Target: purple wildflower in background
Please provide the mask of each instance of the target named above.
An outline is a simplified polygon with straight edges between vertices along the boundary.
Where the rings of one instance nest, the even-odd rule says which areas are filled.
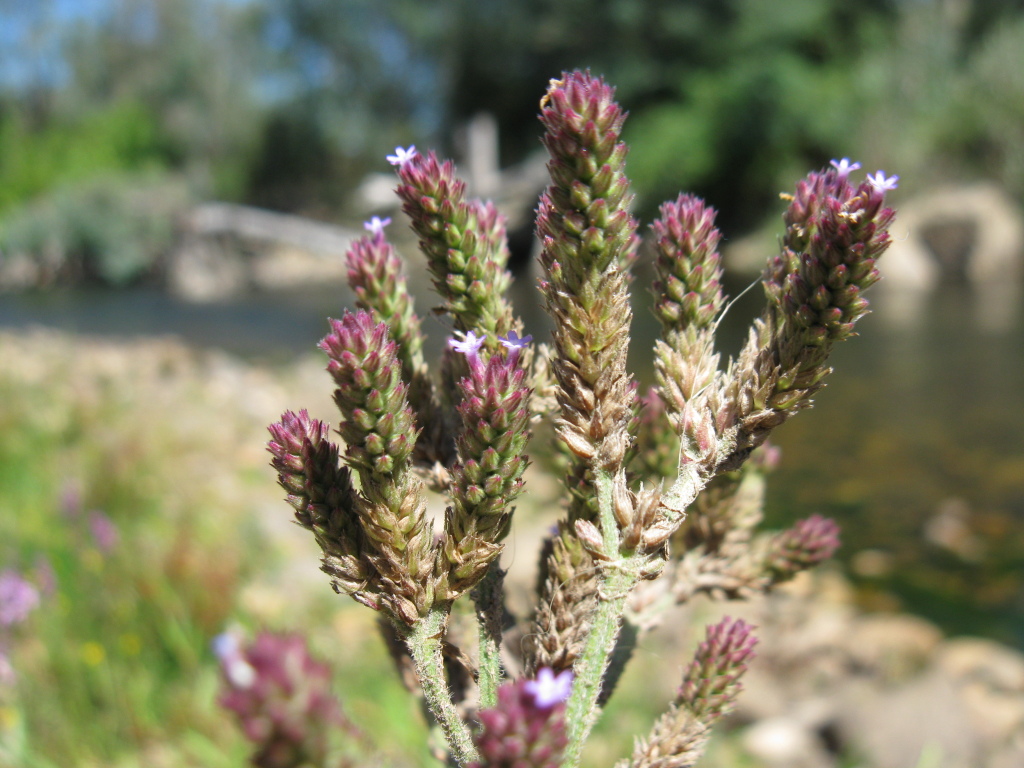
[[[331,670],[327,665],[312,658],[304,640],[298,636],[262,632],[251,642],[243,643],[230,631],[214,639],[213,648],[220,661],[225,685],[219,704],[236,715],[245,735],[257,748],[250,762],[259,768],[297,768],[310,765],[328,765],[329,732],[342,727],[351,734],[357,733],[342,712],[331,691]]]
[[[874,176],[868,174],[867,180],[877,191],[882,192],[894,190],[898,187],[899,176],[886,177],[884,171],[878,170]]]
[[[34,581],[38,586],[42,596],[49,596],[56,592],[57,586],[57,577],[51,562],[45,555],[39,555],[36,559],[33,569]]]
[[[14,570],[6,570],[0,574],[0,626],[5,627],[20,623],[38,606],[40,598],[38,590]]]
[[[231,632],[224,632],[214,638],[211,642],[212,649],[220,664],[225,677],[232,687],[239,689],[246,689],[252,686],[256,679],[256,673],[254,669],[246,660],[242,652],[240,641],[237,635]]]
[[[120,533],[115,523],[103,511],[95,510],[89,513],[88,523],[91,535],[96,546],[102,553],[106,554],[112,551],[120,541]]]
[[[6,654],[4,649],[0,646],[0,686],[11,686],[16,680],[16,674]]]
[[[82,494],[80,488],[77,483],[69,482],[64,485],[60,495],[59,506],[62,513],[67,519],[74,519],[80,514],[82,506]]]
[[[573,680],[573,674],[571,670],[564,670],[556,676],[550,668],[545,667],[539,670],[536,679],[525,681],[524,686],[525,691],[533,696],[535,705],[541,708],[550,708],[567,700],[571,692]]]
[[[399,167],[403,166],[417,156],[416,147],[413,145],[407,149],[400,147],[396,147],[395,154],[386,156],[387,161],[391,164]]]

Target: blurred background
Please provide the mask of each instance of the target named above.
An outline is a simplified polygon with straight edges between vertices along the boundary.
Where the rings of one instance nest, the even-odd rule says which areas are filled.
[[[844,530],[839,563],[861,610],[917,613],[949,634],[981,635],[1024,650],[1024,321],[1020,307],[1024,253],[1024,1],[1012,0],[434,0],[0,0],[0,563],[10,610],[0,615],[0,766],[242,765],[247,750],[214,703],[218,679],[208,640],[227,626],[303,626],[333,656],[344,642],[348,685],[380,687],[374,701],[353,704],[355,719],[384,732],[395,717],[416,718],[396,679],[375,676],[363,660],[386,664],[365,611],[340,613],[316,571],[311,543],[293,535],[262,450],[265,426],[288,406],[330,419],[329,383],[314,350],[329,317],[354,304],[344,283],[343,252],[371,215],[395,217],[390,233],[411,258],[416,249],[396,207],[386,153],[411,144],[456,158],[474,193],[495,197],[510,220],[517,299],[531,333],[545,335],[533,292],[532,212],[545,179],[536,108],[550,77],[585,66],[605,76],[630,114],[625,130],[637,213],[646,226],[663,200],[694,191],[719,209],[731,294],[740,294],[775,247],[785,191],[806,173],[842,156],[901,177],[891,201],[901,212],[871,315],[835,356],[836,373],[814,409],[779,430],[782,464],[771,478],[767,505],[772,526],[819,512],[836,518]],[[640,264],[633,352],[638,379],[651,383],[648,355],[657,328],[646,307],[650,269]],[[723,351],[734,354],[762,298],[755,288],[733,307],[723,331]],[[423,762],[423,729],[409,728],[396,741]],[[432,304],[422,266],[417,267],[420,315]],[[426,323],[436,350],[448,330],[433,318]],[[308,580],[305,602],[286,598],[296,580]]]

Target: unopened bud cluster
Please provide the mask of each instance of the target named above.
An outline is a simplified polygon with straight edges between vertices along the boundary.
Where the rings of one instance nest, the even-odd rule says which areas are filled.
[[[726,307],[715,209],[688,193],[662,205],[648,237],[655,268],[654,311],[663,331],[652,353],[657,386],[641,397],[627,363],[630,340],[632,267],[642,250],[626,171],[625,114],[604,80],[577,70],[552,81],[540,107],[550,180],[537,209],[541,295],[553,323],[551,346],[533,349],[507,294],[510,282],[505,220],[493,203],[470,199],[452,161],[404,147],[386,158],[396,169],[399,196],[453,333],[436,367],[424,361],[422,331],[407,284],[404,262],[384,232],[391,219],[373,218],[348,254],[348,277],[359,307],[332,321],[321,344],[334,385],[341,445],[329,441],[330,427],[303,412],[288,412],[271,429],[272,463],[299,523],[314,534],[335,590],[381,612],[384,637],[408,685],[421,695],[447,741],[451,761],[464,766],[573,767],[630,654],[621,629],[632,642],[656,624],[663,609],[699,593],[734,600],[760,593],[829,557],[838,545],[838,526],[816,515],[779,534],[760,534],[764,479],[779,453],[763,443],[774,428],[810,403],[828,372],[828,354],[868,309],[863,293],[879,276],[874,264],[888,246],[893,213],[884,200],[897,181],[880,172],[855,185],[850,176],[859,166],[844,159],[800,182],[788,201],[780,252],[768,259],[762,280],[768,303],[737,359],[725,359],[716,349],[716,329]],[[667,711],[622,767],[691,766],[705,746],[709,727],[734,704],[755,641],[749,624],[728,619],[710,628]],[[529,439],[533,430],[547,430],[559,448],[564,504],[541,549],[535,609],[511,620],[505,605],[500,557],[514,523],[514,503],[526,489]],[[464,596],[473,599],[479,632],[476,644],[447,632],[453,603]],[[426,514],[428,488],[444,495],[447,509],[437,529]],[[524,641],[502,648],[502,634],[514,621]],[[508,682],[507,660],[528,676]]]

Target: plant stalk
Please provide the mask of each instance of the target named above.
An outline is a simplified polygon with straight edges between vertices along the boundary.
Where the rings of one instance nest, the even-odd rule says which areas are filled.
[[[478,756],[467,724],[462,721],[454,704],[446,682],[442,652],[442,643],[449,605],[432,607],[427,615],[406,632],[405,639],[415,664],[417,673],[428,707],[441,729],[457,763],[461,765],[477,760]]]
[[[568,742],[560,768],[574,768],[578,766],[585,742],[600,713],[598,701],[603,685],[603,679],[616,644],[629,594],[639,580],[638,567],[642,558],[633,556],[608,565],[600,586],[599,601],[583,651],[574,668],[575,679],[570,697],[567,703],[565,719],[568,732]]]
[[[476,609],[479,638],[479,670],[478,674],[479,706],[483,708],[491,708],[497,705],[497,690],[502,678],[502,670],[500,652],[502,637],[502,624],[504,617],[504,604],[502,598],[504,574],[497,561],[492,561],[484,577],[473,593]]]

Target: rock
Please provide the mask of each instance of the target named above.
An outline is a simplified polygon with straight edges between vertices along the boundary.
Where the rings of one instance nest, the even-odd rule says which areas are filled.
[[[254,287],[266,290],[281,289],[320,283],[336,283],[341,291],[345,283],[347,271],[345,258],[342,253],[333,259],[327,259],[317,254],[285,245],[261,250],[252,258],[250,268],[250,280]]]
[[[249,285],[242,257],[234,250],[222,247],[211,241],[187,238],[177,248],[168,263],[167,274],[168,286],[173,294],[192,301],[203,302],[214,301],[239,294]]]
[[[742,744],[750,754],[773,768],[827,768],[836,764],[816,734],[805,725],[792,718],[784,717],[776,717],[760,721],[746,728],[742,736]]]
[[[953,683],[935,670],[896,687],[880,686],[877,682],[863,679],[849,679],[838,693],[841,701],[837,729],[843,740],[855,753],[865,756],[864,764],[877,768],[903,768],[918,765],[923,751],[928,750],[939,756],[939,762],[930,764],[937,768],[980,768],[981,764],[975,761],[980,751],[980,738],[970,729],[968,712]]]
[[[971,725],[990,744],[1003,744],[1015,736],[1024,733],[1024,697],[996,689],[978,681],[972,681],[963,686],[960,691],[960,695],[969,713]]]
[[[989,639],[964,637],[949,640],[943,645],[936,658],[936,665],[953,679],[960,682],[979,681],[996,690],[1008,692],[1024,693],[1024,654]]]
[[[1024,219],[1019,208],[1003,190],[992,184],[984,184],[947,188],[911,199],[901,205],[893,231],[893,243],[885,257],[879,261],[879,267],[889,288],[924,290],[932,289],[945,273],[960,273],[973,283],[995,283],[1020,280],[1024,273]]]
[[[957,498],[949,498],[940,503],[934,514],[925,524],[924,535],[928,541],[953,553],[966,562],[981,562],[985,555],[985,548],[981,539],[972,532],[971,527],[972,510],[965,500]]]
[[[927,664],[931,655],[942,639],[941,631],[933,624],[923,619],[908,615],[866,615],[855,620],[844,644],[850,659],[858,669],[871,671],[886,682],[905,680],[922,670]]]

